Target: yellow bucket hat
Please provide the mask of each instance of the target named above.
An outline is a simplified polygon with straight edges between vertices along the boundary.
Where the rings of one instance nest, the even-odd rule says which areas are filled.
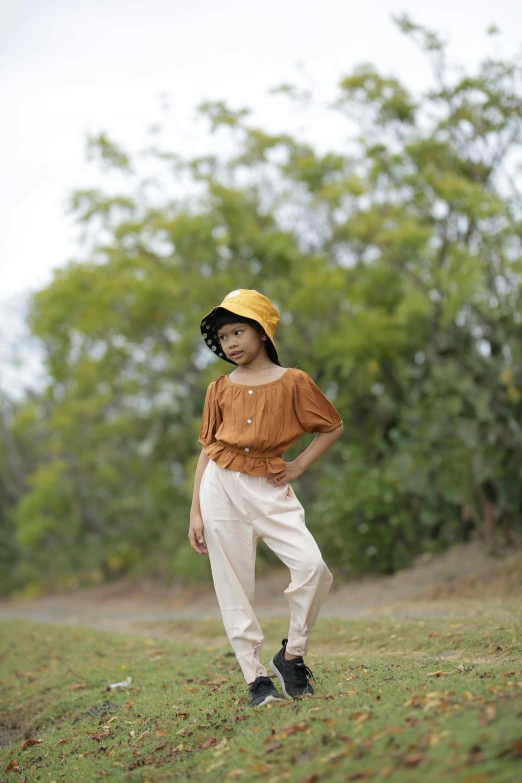
[[[252,319],[259,323],[267,334],[266,348],[268,356],[272,361],[281,367],[274,341],[274,333],[280,319],[279,312],[270,300],[256,290],[242,289],[237,289],[227,294],[221,304],[215,308],[202,319],[200,326],[203,338],[207,346],[221,358],[236,366],[235,362],[228,358],[221,348],[214,325],[214,321],[220,309],[224,309],[235,314]]]

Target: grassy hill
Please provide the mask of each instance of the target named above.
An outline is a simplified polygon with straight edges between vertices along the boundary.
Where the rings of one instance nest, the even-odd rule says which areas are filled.
[[[413,619],[395,616],[361,620],[320,619],[307,662],[316,676],[316,697],[255,709],[248,707],[245,686],[219,620],[144,623],[139,637],[83,628],[59,627],[12,620],[0,624],[0,743],[0,779],[7,781],[137,781],[144,782],[233,780],[305,783],[369,780],[477,783],[514,783],[522,778],[522,625],[519,601],[501,603],[482,601],[469,616]],[[284,619],[264,620],[265,640],[263,660],[266,664],[287,631]],[[161,630],[173,632],[184,641],[171,642],[154,635]],[[107,689],[130,676],[130,686]]]

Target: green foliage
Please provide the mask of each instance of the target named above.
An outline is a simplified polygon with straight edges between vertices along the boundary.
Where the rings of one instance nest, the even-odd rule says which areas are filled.
[[[21,448],[23,476],[16,493],[2,497],[2,535],[20,553],[13,571],[16,588],[39,581],[56,587],[134,572],[152,572],[170,576],[195,574],[197,556],[187,549],[186,536],[199,422],[207,382],[228,369],[211,358],[200,338],[199,319],[231,289],[243,287],[260,289],[275,301],[283,317],[278,331],[283,363],[309,371],[340,409],[346,435],[297,486],[329,563],[348,575],[363,571],[390,572],[407,564],[417,552],[441,547],[479,531],[493,547],[498,537],[515,545],[521,534],[522,378],[521,193],[510,172],[520,152],[522,133],[521,68],[519,62],[484,59],[474,74],[446,74],[444,41],[403,16],[397,23],[432,59],[437,79],[424,94],[412,96],[404,85],[364,64],[340,80],[338,96],[328,110],[356,121],[358,134],[347,150],[322,151],[285,133],[268,133],[251,123],[249,111],[214,102],[199,107],[210,128],[231,136],[233,152],[189,160],[164,150],[155,153],[159,162],[175,161],[172,187],[157,192],[184,192],[179,183],[190,183],[190,197],[160,200],[147,197],[150,178],[139,180],[139,158],[133,160],[104,135],[89,139],[90,155],[127,173],[127,191],[111,195],[98,190],[77,191],[70,207],[91,242],[91,257],[58,270],[51,285],[34,295],[29,325],[45,347],[49,383],[40,400],[21,405],[8,429],[21,445],[36,437],[34,449]],[[306,93],[287,85],[277,91],[313,110]]]
[[[199,107],[199,112],[209,119],[212,133],[221,126],[237,127],[250,113],[250,110],[246,109],[237,110],[237,111],[231,109],[222,101],[210,101],[202,103]]]
[[[114,143],[108,137],[105,133],[101,133],[96,136],[87,135],[87,152],[88,160],[98,160],[104,164],[108,168],[116,168],[123,171],[130,171],[131,169],[129,156]]]
[[[415,106],[407,90],[395,79],[384,78],[370,65],[360,65],[351,75],[344,78],[340,84],[342,93],[337,105],[349,110],[358,103],[369,108],[375,115],[375,120],[379,126],[385,127],[392,122],[411,123],[415,122]]]

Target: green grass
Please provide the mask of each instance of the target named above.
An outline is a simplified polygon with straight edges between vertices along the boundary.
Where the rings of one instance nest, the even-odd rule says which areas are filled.
[[[504,606],[501,614],[481,603],[481,615],[459,619],[434,619],[320,620],[314,634],[314,645],[306,661],[316,675],[316,697],[255,709],[248,707],[245,686],[219,621],[153,623],[142,636],[119,635],[83,628],[60,627],[11,621],[0,625],[0,725],[21,729],[18,741],[0,749],[0,780],[10,781],[149,781],[153,782],[235,780],[304,783],[371,780],[397,783],[443,781],[447,783],[516,783],[522,780],[522,659],[520,605]],[[266,664],[287,631],[284,619],[264,620],[265,640],[263,659]],[[107,686],[130,675],[133,683],[126,689],[107,690]],[[153,635],[171,633],[184,640],[173,642]],[[22,750],[25,739],[42,740]]]

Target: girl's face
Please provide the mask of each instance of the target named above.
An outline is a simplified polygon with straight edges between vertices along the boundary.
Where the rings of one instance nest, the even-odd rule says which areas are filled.
[[[219,328],[217,333],[220,344],[226,356],[238,365],[242,365],[250,363],[264,348],[264,342],[261,336],[253,327],[248,324],[239,322],[231,324],[227,324]]]

